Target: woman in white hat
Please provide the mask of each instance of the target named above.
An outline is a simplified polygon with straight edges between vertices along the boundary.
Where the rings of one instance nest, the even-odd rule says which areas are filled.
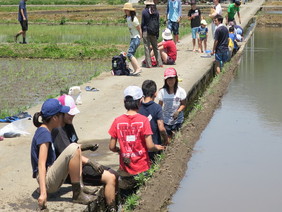
[[[137,49],[140,44],[140,40],[142,36],[141,28],[138,20],[136,16],[135,7],[134,9],[131,3],[125,3],[123,9],[125,13],[125,18],[126,18],[131,37],[130,44],[127,54],[128,59],[130,60],[134,70],[133,74],[135,75],[139,75],[141,72],[142,71],[139,65],[137,60],[134,56],[135,53]]]
[[[153,0],[147,0],[143,2],[146,6],[142,12],[142,21],[141,26],[143,38],[145,54],[145,60],[147,69],[152,67],[152,63],[150,53],[150,46],[152,46],[153,51],[156,58],[157,64],[157,66],[162,67],[163,65],[158,48],[158,45],[157,40],[159,36],[159,14]]]

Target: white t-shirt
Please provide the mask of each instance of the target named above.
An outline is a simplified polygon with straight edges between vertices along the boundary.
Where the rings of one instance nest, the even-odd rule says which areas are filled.
[[[139,22],[136,16],[134,17],[133,21],[131,21],[131,17],[129,15],[127,18],[127,22],[131,37],[132,38],[134,38],[139,37],[140,39],[139,31],[138,31],[136,27],[139,25]]]
[[[216,12],[218,15],[222,15],[222,9],[220,4],[217,4],[215,7]]]
[[[182,99],[183,100],[185,100],[187,95],[185,90],[182,88],[178,86],[178,88],[176,94],[168,94],[166,90],[167,89],[161,88],[158,94],[158,99],[161,101],[163,101],[163,109],[164,123],[168,125],[173,125],[179,123],[183,123],[184,119],[184,116],[183,111],[180,112],[177,119],[175,120],[174,121],[173,115],[178,108],[180,107]]]

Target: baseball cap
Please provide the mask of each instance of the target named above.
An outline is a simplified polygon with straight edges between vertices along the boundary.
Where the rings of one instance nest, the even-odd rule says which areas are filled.
[[[177,75],[177,73],[175,69],[171,67],[166,69],[165,70],[164,75],[164,79],[166,79],[172,77],[176,77]]]
[[[70,115],[75,115],[79,113],[80,113],[80,112],[77,107],[73,98],[69,95],[63,95],[58,98],[58,99],[61,103],[62,105],[70,107],[70,111],[67,113]]]
[[[137,100],[142,98],[143,97],[143,93],[141,88],[137,86],[128,86],[124,91],[124,97],[129,96],[130,96],[134,99],[132,100]]]
[[[43,104],[41,109],[42,117],[48,117],[53,116],[59,113],[68,113],[70,111],[70,107],[66,106],[63,106],[59,100],[55,99],[47,99]]]
[[[206,26],[207,24],[206,20],[201,20],[201,24]]]

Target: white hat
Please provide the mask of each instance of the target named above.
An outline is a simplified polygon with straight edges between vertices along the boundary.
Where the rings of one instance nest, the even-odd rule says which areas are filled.
[[[79,113],[80,113],[80,112],[77,107],[73,98],[69,95],[63,95],[58,98],[58,99],[61,103],[64,106],[68,106],[70,107],[70,111],[67,113],[70,115],[75,115]]]
[[[143,2],[145,3],[143,4],[148,5],[154,5],[155,4],[153,0],[147,0]]]
[[[143,93],[141,88],[137,86],[128,86],[124,91],[124,97],[130,96],[134,99],[132,100],[138,100],[142,98],[143,97]]]
[[[168,40],[169,40],[173,39],[171,32],[171,30],[167,28],[166,28],[162,34],[163,39]]]
[[[201,24],[207,26],[207,24],[206,20],[201,20]]]

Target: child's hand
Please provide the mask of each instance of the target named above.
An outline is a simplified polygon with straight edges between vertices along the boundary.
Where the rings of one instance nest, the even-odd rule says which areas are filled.
[[[180,112],[178,111],[176,111],[173,115],[174,120],[176,120],[177,119]]]
[[[40,195],[38,199],[38,206],[40,210],[43,210],[47,208],[46,204],[47,200],[47,195]]]
[[[155,144],[155,149],[156,147],[157,151],[165,150],[165,146]]]

